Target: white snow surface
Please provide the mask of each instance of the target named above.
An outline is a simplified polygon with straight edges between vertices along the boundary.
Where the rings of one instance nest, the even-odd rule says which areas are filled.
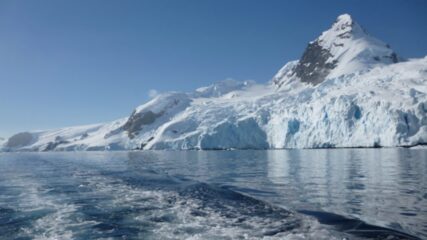
[[[376,53],[383,51],[386,56],[391,50],[378,40],[366,36],[364,30],[357,24],[351,24],[353,36],[363,35],[362,39],[355,37],[336,40],[333,34],[340,34],[352,19],[346,14],[340,16],[331,28],[319,37],[325,46],[329,46],[338,60],[338,65],[322,82],[314,86],[300,81],[289,73],[299,61],[293,61],[285,65],[268,84],[257,84],[251,81],[240,82],[235,80],[226,80],[190,93],[165,93],[136,108],[131,116],[108,123],[24,133],[3,143],[2,149],[7,151],[115,150],[126,149],[250,149],[287,148],[352,147],[376,147],[411,146],[427,144],[427,57],[419,59],[411,59],[397,63],[388,60],[371,62],[362,57],[371,50]],[[344,43],[346,50],[341,53],[342,47],[335,49],[333,45],[337,41],[352,41]],[[283,82],[278,89],[277,82]]]
[[[342,75],[349,74],[359,71],[364,70],[380,65],[394,63],[390,57],[394,52],[387,44],[367,34],[365,30],[347,14],[344,14],[338,17],[332,28],[322,33],[318,39],[322,47],[329,50],[332,56],[329,60],[331,62],[336,60],[340,64],[329,74],[328,78],[338,77]]]

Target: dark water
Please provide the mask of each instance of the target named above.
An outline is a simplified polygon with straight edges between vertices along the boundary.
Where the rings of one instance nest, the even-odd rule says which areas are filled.
[[[189,151],[185,152],[165,151],[125,152],[49,153],[0,153],[0,239],[345,239],[427,239],[427,150],[417,149],[340,149],[336,150],[245,151]]]

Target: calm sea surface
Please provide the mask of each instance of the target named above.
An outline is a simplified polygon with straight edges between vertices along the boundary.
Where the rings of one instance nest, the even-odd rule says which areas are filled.
[[[169,151],[115,152],[15,153],[0,153],[0,239],[262,239],[418,239],[427,239],[427,149],[389,149],[272,150],[268,151]]]

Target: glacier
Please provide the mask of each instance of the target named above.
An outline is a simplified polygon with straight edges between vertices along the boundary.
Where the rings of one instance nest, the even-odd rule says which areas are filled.
[[[300,59],[285,64],[267,84],[258,84],[252,81],[239,81],[228,79],[187,93],[171,92],[160,94],[144,104],[134,109],[130,116],[107,123],[19,133],[0,143],[2,151],[59,151],[168,149],[180,150],[201,149],[266,149],[301,148],[379,147],[414,146],[427,144],[427,57],[416,59],[405,59],[396,54],[389,45],[371,36],[347,13],[338,17],[331,27],[308,45]]]

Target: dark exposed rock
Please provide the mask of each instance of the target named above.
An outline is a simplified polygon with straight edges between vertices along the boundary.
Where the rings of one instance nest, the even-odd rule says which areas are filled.
[[[114,135],[118,134],[123,131],[123,126],[119,127],[111,131],[104,135],[104,139],[106,139]]]
[[[158,118],[163,115],[164,112],[155,113],[149,110],[148,111],[136,113],[135,110],[129,118],[127,122],[123,125],[122,129],[128,132],[128,135],[131,139],[135,137],[142,128],[144,125],[148,125],[152,123]]]
[[[85,133],[82,135],[81,134],[80,140],[82,140],[88,137],[89,135],[87,132]]]
[[[320,43],[316,41],[309,44],[299,62],[295,69],[296,76],[300,78],[302,82],[309,83],[315,85],[321,83],[329,73],[333,69],[336,67],[336,61],[331,62],[327,62],[329,58],[333,57],[329,51],[318,44]]]
[[[146,145],[151,141],[155,138],[154,137],[150,137],[146,142],[142,143],[141,142],[140,150],[143,150]]]
[[[54,142],[49,142],[46,147],[43,151],[51,151],[55,149],[58,145],[65,144],[69,143],[70,142],[65,140],[60,136],[58,136],[56,137]]]
[[[396,63],[401,60],[396,53],[392,51],[389,45],[373,40],[366,31],[347,14],[340,15],[330,29],[324,32],[315,40],[309,43],[302,56],[299,60],[294,69],[286,75],[279,76],[274,82],[280,87],[283,83],[282,79],[289,79],[295,75],[302,82],[316,85],[322,82],[332,73],[336,74],[335,70],[340,65],[340,69],[339,74],[342,75],[350,73],[360,70],[352,65],[347,69],[341,67],[352,62],[360,62],[359,66],[365,65],[367,68],[383,63],[385,64]],[[375,46],[374,50],[361,46],[360,42],[364,42],[367,46],[371,45]],[[357,45],[356,49],[353,45]]]
[[[393,52],[390,56],[390,58],[391,58],[393,63],[395,63],[399,62],[397,54]]]
[[[46,147],[43,151],[50,151],[54,150],[57,146],[58,145],[60,145],[56,142],[49,142]]]

